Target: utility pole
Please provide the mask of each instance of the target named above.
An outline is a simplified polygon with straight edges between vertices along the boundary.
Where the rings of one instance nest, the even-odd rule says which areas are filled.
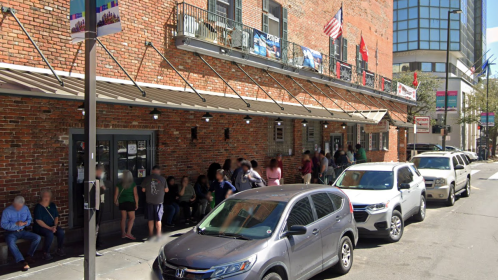
[[[85,0],[85,97],[84,101],[85,111],[85,120],[84,135],[85,147],[84,170],[85,179],[84,188],[84,280],[94,280],[96,277],[95,263],[96,253],[96,216],[95,212],[96,202],[96,192],[98,193],[98,185],[95,181],[96,158],[96,39],[97,35],[96,16],[96,0]]]
[[[488,63],[487,70],[487,82],[486,101],[486,139],[485,156],[485,160],[487,160],[489,156],[489,102],[488,98],[489,94],[489,78],[490,70],[491,63]]]

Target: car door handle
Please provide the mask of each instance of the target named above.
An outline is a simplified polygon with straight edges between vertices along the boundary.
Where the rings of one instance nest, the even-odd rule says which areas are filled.
[[[340,216],[336,216],[336,220],[338,223],[341,219],[341,217]]]
[[[317,235],[319,233],[319,229],[314,229],[312,232],[313,235]]]

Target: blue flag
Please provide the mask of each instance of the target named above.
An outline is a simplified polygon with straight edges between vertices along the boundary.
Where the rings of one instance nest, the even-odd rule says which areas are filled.
[[[476,77],[482,77],[480,76],[486,75],[488,67],[489,62],[489,58],[488,60],[485,60],[487,61],[483,64],[481,73],[477,75],[479,76]]]

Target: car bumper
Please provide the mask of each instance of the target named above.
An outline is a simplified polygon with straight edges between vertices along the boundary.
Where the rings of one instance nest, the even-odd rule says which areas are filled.
[[[389,235],[388,224],[389,219],[390,221],[390,216],[391,210],[383,210],[385,211],[372,212],[368,212],[368,218],[364,222],[360,222],[356,221],[356,225],[358,230],[358,234],[361,236],[366,237],[370,236],[375,237],[380,237]]]
[[[440,186],[442,187],[426,188],[426,196],[427,200],[444,200],[448,199],[449,193],[449,186]]]

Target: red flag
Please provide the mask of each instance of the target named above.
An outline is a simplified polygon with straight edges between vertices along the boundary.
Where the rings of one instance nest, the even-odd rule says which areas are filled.
[[[413,86],[417,88],[419,84],[417,77],[417,72],[414,72],[414,77]]]
[[[360,52],[362,55],[362,60],[366,62],[368,62],[368,50],[364,40],[362,36],[361,35]]]

